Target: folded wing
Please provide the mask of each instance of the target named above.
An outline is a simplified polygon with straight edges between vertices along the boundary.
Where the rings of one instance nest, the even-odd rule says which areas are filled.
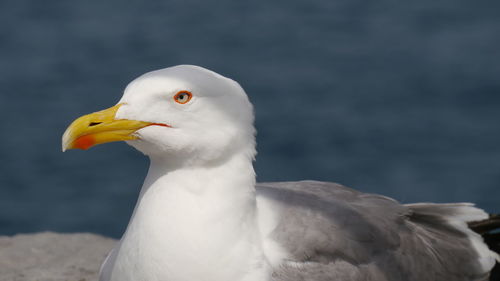
[[[390,198],[378,195],[362,193],[334,183],[310,181],[293,182],[263,183],[257,185],[258,204],[271,208],[276,217],[271,228],[268,222],[262,235],[274,241],[287,253],[278,265],[274,265],[274,280],[285,281],[312,280],[316,281],[329,280],[372,280],[376,281],[389,280],[425,281],[440,280],[488,280],[490,272],[494,265],[496,254],[490,251],[480,236],[467,227],[467,222],[482,220],[488,217],[485,212],[468,203],[448,204],[415,204],[403,205]]]

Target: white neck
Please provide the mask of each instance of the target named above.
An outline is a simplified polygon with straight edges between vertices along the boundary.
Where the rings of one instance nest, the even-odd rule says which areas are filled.
[[[190,280],[238,281],[243,280],[266,280],[268,266],[263,255],[256,218],[255,177],[251,159],[243,153],[216,165],[208,167],[185,167],[173,169],[168,162],[158,158],[153,158],[135,210],[126,232],[123,238],[112,275],[112,280],[169,280],[173,281]],[[254,272],[250,277],[247,272]]]

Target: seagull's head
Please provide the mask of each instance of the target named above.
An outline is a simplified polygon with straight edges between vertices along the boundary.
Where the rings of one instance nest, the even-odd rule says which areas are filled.
[[[194,163],[218,161],[237,152],[247,153],[248,157],[253,157],[255,153],[255,131],[253,125],[253,110],[246,94],[237,82],[206,69],[196,66],[182,65],[150,72],[138,77],[127,86],[120,101],[113,107],[78,118],[69,126],[63,136],[62,143],[63,151],[69,149],[87,149],[95,145],[115,141],[125,141],[150,157],[162,157],[176,161],[188,161]]]

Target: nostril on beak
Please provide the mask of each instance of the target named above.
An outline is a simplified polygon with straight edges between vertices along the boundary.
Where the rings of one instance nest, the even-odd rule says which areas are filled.
[[[103,122],[91,122],[89,125],[89,127],[95,126],[100,124]]]

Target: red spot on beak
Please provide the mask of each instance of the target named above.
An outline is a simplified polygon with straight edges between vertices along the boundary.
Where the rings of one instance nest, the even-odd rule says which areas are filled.
[[[93,136],[89,135],[85,135],[78,138],[74,141],[74,147],[77,148],[85,150],[91,147],[95,144],[95,140]]]

